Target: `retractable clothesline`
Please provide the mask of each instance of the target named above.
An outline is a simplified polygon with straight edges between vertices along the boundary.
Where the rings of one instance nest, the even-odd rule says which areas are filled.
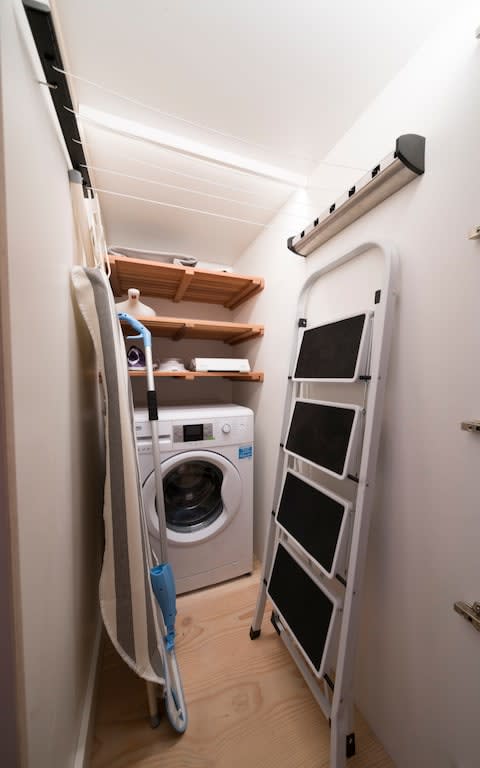
[[[144,183],[152,184],[192,194],[195,194],[224,202],[228,202],[236,204],[250,207],[265,211],[274,212],[279,210],[274,207],[264,206],[254,203],[226,197],[167,183],[162,181],[149,179],[101,167],[88,164],[81,165],[89,170],[98,171]],[[293,213],[283,213],[283,215],[298,219],[304,220],[305,216]]]
[[[251,195],[257,195],[259,194],[258,190],[254,190],[241,187],[234,186],[203,177],[185,173],[168,167],[152,163],[133,157],[127,157],[132,162],[138,163],[146,167],[153,168],[169,173],[196,181],[199,181],[207,184],[225,189],[231,192],[238,192]],[[168,152],[171,150],[160,148],[160,151]]]
[[[150,168],[154,168],[166,172],[194,180],[204,182],[210,185],[216,186],[235,192],[240,192],[246,194],[256,195],[260,194],[257,190],[253,190],[242,187],[237,187],[233,186],[209,179],[189,174],[160,165],[149,162],[130,156],[126,158],[131,162],[138,163]],[[315,190],[329,191],[338,190],[341,185],[324,187],[312,186],[308,185],[308,189]],[[160,151],[170,152],[171,150],[160,148]]]
[[[189,120],[178,115],[164,111],[159,108],[124,95],[117,91],[66,70],[53,66],[53,70],[79,81],[92,86],[96,88],[149,111],[154,112],[163,116],[226,138],[232,139],[247,145],[271,152],[278,152],[270,146],[260,143],[226,132],[211,127],[204,124]],[[310,155],[306,153],[287,151],[282,151],[282,155],[299,158],[310,161],[311,163],[320,164],[333,167],[364,171],[368,169],[361,167],[324,161],[319,163]]]
[[[278,151],[270,146],[260,143],[226,132],[211,127],[204,124],[189,120],[178,115],[164,111],[157,107],[153,106],[132,98],[121,93],[89,79],[75,74],[67,70],[52,65],[53,70],[71,78],[92,86],[109,94],[147,110],[154,112],[163,116],[226,138],[232,139],[247,145],[278,154]],[[361,171],[366,171],[368,168],[347,164],[337,163],[326,161],[318,161],[309,154],[282,150],[282,155],[299,158],[306,160],[316,165],[324,165],[330,167]]]
[[[82,82],[134,105],[158,114],[162,116],[211,133],[271,152],[276,152],[272,147],[217,129],[195,121],[189,120],[173,113],[170,113],[159,108],[128,96],[82,76],[77,75],[67,70],[52,66],[52,69],[80,82]],[[292,152],[285,152],[290,156],[313,161],[312,157],[304,153]]]
[[[167,203],[142,197],[91,186],[87,189],[100,194],[107,194],[146,203],[180,210],[218,218],[252,225],[264,228],[269,225],[254,221],[206,211],[199,209],[191,208],[169,203]]]

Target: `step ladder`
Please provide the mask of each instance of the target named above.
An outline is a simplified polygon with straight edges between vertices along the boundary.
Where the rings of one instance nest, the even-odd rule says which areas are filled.
[[[355,755],[355,737],[353,727],[353,679],[355,652],[360,621],[359,602],[366,557],[370,520],[375,492],[375,479],[389,352],[392,333],[397,259],[393,248],[368,241],[344,255],[333,258],[308,278],[301,292],[298,305],[295,340],[292,351],[276,477],[273,509],[266,542],[260,588],[250,633],[251,640],[259,637],[267,596],[273,605],[272,622],[298,667],[318,704],[331,725],[330,768],[344,768],[347,757]],[[379,248],[385,261],[381,289],[376,291],[373,309],[316,326],[308,326],[308,304],[312,288],[324,275],[374,248]],[[303,395],[309,383],[329,383],[341,385],[342,402],[309,399]],[[365,391],[362,405],[348,403],[349,384],[364,382]],[[338,494],[329,489],[328,477],[337,478],[336,487],[350,485],[350,493]],[[325,485],[317,479],[325,476]]]

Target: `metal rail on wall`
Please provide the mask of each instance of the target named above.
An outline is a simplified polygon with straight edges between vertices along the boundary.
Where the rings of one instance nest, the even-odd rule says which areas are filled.
[[[397,138],[394,149],[358,181],[353,185],[309,226],[304,229],[297,235],[289,238],[287,245],[290,250],[302,256],[307,256],[343,229],[411,181],[424,173],[425,163],[425,137],[415,134],[404,134]]]
[[[77,120],[73,110],[73,105],[67,79],[63,71],[63,63],[51,13],[48,7],[35,0],[22,0],[44,74],[46,79],[42,84],[49,89],[50,94],[73,168],[81,174],[83,180],[84,194],[86,194],[86,188],[92,186],[86,163],[86,159],[78,130]]]

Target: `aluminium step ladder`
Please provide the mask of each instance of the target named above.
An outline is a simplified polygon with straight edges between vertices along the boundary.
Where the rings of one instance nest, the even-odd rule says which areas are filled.
[[[266,542],[261,583],[250,633],[252,640],[259,636],[267,595],[273,605],[272,623],[292,656],[317,702],[331,725],[330,768],[345,768],[346,758],[355,754],[355,736],[353,730],[353,680],[355,652],[359,625],[359,599],[365,563],[371,513],[375,491],[375,478],[395,299],[396,255],[392,248],[368,241],[344,255],[332,259],[308,278],[301,292],[298,305],[296,341],[293,345],[275,484],[273,511]],[[307,313],[310,291],[321,277],[373,248],[379,248],[384,258],[383,282],[380,290],[376,292],[374,309],[315,326],[307,326]],[[348,384],[365,382],[363,405],[310,399],[302,395],[308,383],[336,383],[348,392]],[[337,478],[341,487],[350,484],[352,501],[328,488],[328,477]],[[316,476],[326,477],[322,482],[311,479],[312,467]]]

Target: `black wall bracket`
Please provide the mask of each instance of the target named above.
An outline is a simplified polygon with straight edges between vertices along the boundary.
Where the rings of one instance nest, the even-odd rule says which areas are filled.
[[[23,0],[24,7],[45,77],[45,81],[42,85],[48,88],[58,119],[73,168],[81,173],[83,181],[84,188],[92,186],[88,171],[85,167],[86,159],[80,137],[76,118],[66,76],[57,70],[63,70],[64,67],[51,13],[46,7],[34,0]]]
[[[346,757],[348,758],[352,757],[356,754],[355,733],[353,732],[348,734],[346,738]]]

